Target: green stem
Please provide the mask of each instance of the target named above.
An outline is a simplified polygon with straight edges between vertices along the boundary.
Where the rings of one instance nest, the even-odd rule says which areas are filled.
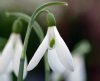
[[[20,66],[19,71],[18,80],[16,81],[23,81],[23,71],[20,71],[24,69],[24,62],[22,62],[22,59],[24,61],[25,59],[27,46],[28,44],[28,40],[31,32],[32,26],[33,25],[29,22],[28,28],[27,31],[25,38],[24,44],[22,52],[21,60],[20,61]],[[41,10],[35,15],[34,20],[35,20],[38,15],[42,12],[44,11],[42,10]],[[33,21],[33,23],[34,23],[34,22]]]
[[[23,77],[23,73],[24,63],[25,59],[20,59],[20,64],[19,71],[18,80],[16,81],[22,81]]]
[[[7,17],[12,16],[19,17],[25,21],[28,22],[30,21],[31,17],[23,13],[15,12],[6,12],[5,14]]]
[[[45,81],[49,81],[49,78],[50,74],[49,76],[50,70],[47,58],[47,51],[44,56],[45,69]]]
[[[51,2],[47,3],[36,9],[34,12],[28,25],[27,32],[25,38],[24,44],[22,52],[21,61],[22,59],[25,60],[25,55],[28,43],[29,37],[31,32],[32,26],[36,18],[41,12],[41,9],[42,11],[45,7],[55,5],[66,5],[66,3],[64,2]],[[24,69],[24,62],[20,61],[20,67],[19,71],[18,80],[16,81],[23,81],[23,71],[20,71]],[[48,81],[48,80],[47,79],[47,81]]]

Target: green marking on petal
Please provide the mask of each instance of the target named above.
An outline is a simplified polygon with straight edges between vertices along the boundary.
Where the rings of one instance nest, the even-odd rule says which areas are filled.
[[[50,45],[49,43],[50,48],[53,48],[55,44],[55,39],[53,37],[51,41],[50,39]]]

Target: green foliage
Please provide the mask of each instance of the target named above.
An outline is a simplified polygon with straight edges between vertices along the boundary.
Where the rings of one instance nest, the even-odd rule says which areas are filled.
[[[7,39],[0,37],[0,53],[2,51],[7,41]]]

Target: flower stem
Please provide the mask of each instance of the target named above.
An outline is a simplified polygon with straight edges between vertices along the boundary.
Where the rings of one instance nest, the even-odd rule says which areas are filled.
[[[16,81],[22,81],[23,77],[23,73],[24,63],[25,59],[20,59],[20,64],[19,71],[18,80]]]
[[[50,74],[49,76],[50,70],[49,65],[47,59],[47,51],[44,56],[45,69],[45,81],[49,81],[49,78]]]
[[[35,21],[35,20],[37,17],[42,11],[42,10],[48,6],[57,5],[66,5],[66,2],[50,2],[48,3],[47,3],[41,6],[35,10],[31,17],[31,19],[28,25],[28,26],[25,38],[24,42],[23,51],[22,49],[22,54],[20,62],[20,66],[19,71],[18,80],[16,81],[23,81],[23,76],[24,62],[26,54],[26,51],[28,43],[29,37],[31,32],[32,26]],[[48,75],[46,78],[46,81],[48,81]],[[45,70],[47,71],[47,69]],[[47,68],[47,67],[46,66],[46,68]],[[46,72],[46,73],[47,73],[48,72]]]

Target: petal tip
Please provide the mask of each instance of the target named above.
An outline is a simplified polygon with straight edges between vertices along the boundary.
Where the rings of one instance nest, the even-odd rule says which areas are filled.
[[[27,71],[29,71],[33,70],[36,66],[34,66],[30,63],[32,62],[30,62],[27,67]]]
[[[27,67],[27,71],[31,71],[32,69],[29,64]]]

